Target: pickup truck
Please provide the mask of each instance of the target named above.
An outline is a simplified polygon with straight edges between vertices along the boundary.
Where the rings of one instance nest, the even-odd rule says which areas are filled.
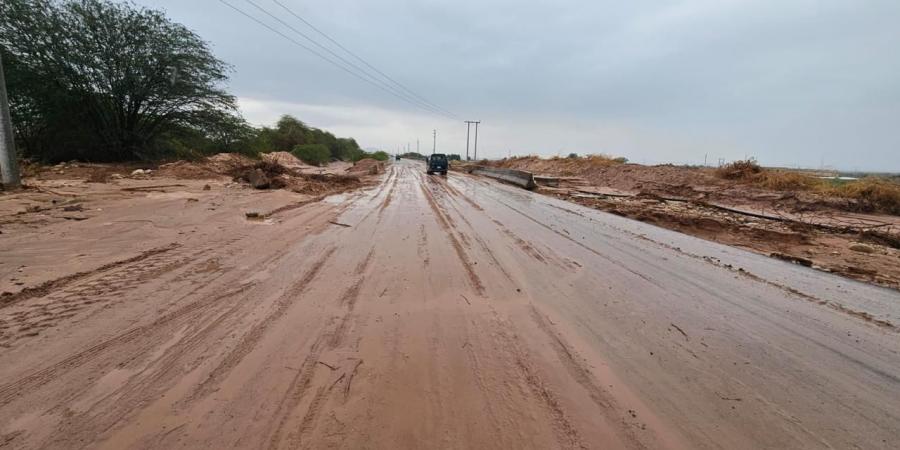
[[[441,154],[435,153],[426,158],[426,172],[430,175],[434,173],[441,173],[442,175],[446,175],[449,168],[449,160],[445,154]]]

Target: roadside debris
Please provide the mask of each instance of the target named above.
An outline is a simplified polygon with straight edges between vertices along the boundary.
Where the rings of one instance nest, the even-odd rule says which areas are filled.
[[[798,183],[793,175],[760,169],[754,164],[732,166],[719,173],[713,169],[667,165],[649,166],[622,163],[606,157],[554,158],[521,157],[486,163],[499,167],[533,171],[539,192],[588,207],[755,252],[801,265],[900,290],[900,216],[884,214],[867,214],[856,212],[860,207],[848,199],[823,197],[824,192],[792,189]]]

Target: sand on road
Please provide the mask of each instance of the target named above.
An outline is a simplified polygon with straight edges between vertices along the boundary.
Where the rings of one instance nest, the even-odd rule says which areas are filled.
[[[53,224],[36,231],[0,239],[8,263],[37,257],[59,280],[0,307],[0,448],[892,448],[900,438],[900,294],[462,174],[426,176],[420,162],[391,164],[378,186],[292,207],[284,193],[190,194],[200,199],[189,203],[180,193],[156,193],[112,209],[143,233],[103,218]],[[74,266],[75,260],[99,246],[108,256]],[[247,220],[242,211],[253,208],[277,211],[261,220]]]

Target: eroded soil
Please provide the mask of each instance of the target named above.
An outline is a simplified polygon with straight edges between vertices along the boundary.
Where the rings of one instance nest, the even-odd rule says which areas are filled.
[[[377,175],[377,185],[320,200],[283,190],[256,191],[221,180],[129,180],[127,186],[48,180],[37,184],[48,194],[77,200],[84,210],[22,213],[28,224],[5,224],[1,238],[3,281],[13,296],[0,309],[0,448],[823,448],[891,448],[900,437],[900,358],[896,325],[900,322],[898,293],[465,175],[426,176],[420,163],[402,162]],[[261,212],[249,221],[245,212]]]

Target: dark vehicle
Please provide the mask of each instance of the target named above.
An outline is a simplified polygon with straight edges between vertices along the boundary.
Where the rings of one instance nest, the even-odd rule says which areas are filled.
[[[445,154],[438,154],[436,153],[431,155],[426,160],[426,168],[427,174],[440,173],[443,175],[446,175],[449,168],[449,160]]]

